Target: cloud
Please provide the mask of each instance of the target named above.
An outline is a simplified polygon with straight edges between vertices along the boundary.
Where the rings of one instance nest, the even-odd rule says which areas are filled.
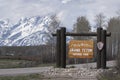
[[[65,26],[72,28],[73,24],[76,22],[76,18],[79,16],[87,16],[87,17],[91,23],[92,24],[94,24],[94,18],[96,14],[103,12],[107,17],[108,18],[116,15],[116,11],[119,10],[120,0],[51,0],[53,1],[49,0],[0,0],[0,15],[0,19],[3,19],[8,18],[14,22],[17,21],[22,17],[27,17],[39,15],[42,16],[54,13],[58,14],[59,19],[63,20],[62,21],[62,24]]]
[[[108,18],[115,16],[116,16],[116,11],[119,10],[119,6],[120,2],[119,0],[113,0],[115,1],[111,0],[103,0],[105,1],[101,0],[82,0],[76,1],[74,0],[74,2],[67,4],[66,8],[63,9],[67,9],[66,10],[69,16],[67,17],[69,21],[69,23],[66,22],[67,26],[69,25],[69,26],[75,23],[77,17],[80,16],[87,16],[87,17],[92,25],[93,27],[95,23],[95,21],[94,23],[95,17],[95,15],[100,13],[104,13],[104,15]]]
[[[57,18],[61,21],[63,21],[65,17],[65,13],[66,12],[62,11],[57,14]]]
[[[55,13],[55,11],[57,7],[55,7],[56,3],[55,5],[56,1],[55,3],[48,3],[51,1],[47,0],[0,0],[0,2],[3,4],[0,4],[0,10],[1,8],[0,17],[1,18],[5,19],[3,18],[9,18],[13,20],[14,21],[16,21],[17,18],[17,20],[21,17],[27,17],[39,15],[41,16],[46,15],[50,13]]]
[[[62,0],[62,3],[65,4],[71,1],[72,0]]]

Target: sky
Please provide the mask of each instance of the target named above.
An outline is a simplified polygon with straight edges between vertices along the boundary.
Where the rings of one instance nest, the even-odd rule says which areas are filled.
[[[106,16],[108,20],[109,18],[118,15],[115,13],[119,10],[120,10],[119,6],[120,4],[120,0],[0,0],[0,20],[3,20],[8,19],[13,23],[18,22],[20,18],[24,17],[41,16],[46,16],[50,14],[56,14],[61,21],[61,26],[64,26],[68,28],[72,28],[74,23],[76,22],[77,17],[82,16],[86,16],[92,25],[96,24],[95,23],[95,15],[100,13],[104,13],[105,17]]]

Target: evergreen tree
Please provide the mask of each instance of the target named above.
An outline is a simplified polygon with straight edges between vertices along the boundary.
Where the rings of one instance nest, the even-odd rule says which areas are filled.
[[[77,33],[88,32],[90,31],[90,26],[89,22],[86,18],[85,16],[82,16],[77,18],[77,22],[75,23],[73,28],[73,32]],[[85,39],[85,37],[74,37],[74,39],[78,40],[83,39]]]

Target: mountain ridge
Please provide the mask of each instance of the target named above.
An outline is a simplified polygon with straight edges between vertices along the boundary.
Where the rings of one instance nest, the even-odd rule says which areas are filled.
[[[53,29],[55,30],[50,30],[52,26],[51,25],[52,21],[53,23],[53,18],[50,16],[46,16],[42,17],[38,16],[34,16],[34,17],[21,18],[15,25],[14,23],[11,27],[9,20],[7,21],[3,20],[5,21],[0,21],[0,26],[1,32],[0,37],[1,35],[0,40],[0,46],[25,46],[36,45],[47,44],[48,42],[52,37],[51,33],[57,29],[57,27]]]

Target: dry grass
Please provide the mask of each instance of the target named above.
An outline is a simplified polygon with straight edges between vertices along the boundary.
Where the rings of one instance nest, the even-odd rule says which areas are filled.
[[[39,74],[29,74],[31,75],[27,75],[21,76],[23,75],[19,76],[0,76],[0,80],[43,80],[44,78],[44,76]]]
[[[0,67],[1,69],[6,68],[17,68],[30,67],[35,66],[35,62],[31,61],[23,60],[18,60],[4,59],[0,59]]]
[[[36,61],[20,60],[16,60],[8,59],[0,59],[0,69],[11,68],[20,68],[33,67],[42,67],[51,66],[55,66],[55,64],[54,63],[50,63],[42,64]]]

